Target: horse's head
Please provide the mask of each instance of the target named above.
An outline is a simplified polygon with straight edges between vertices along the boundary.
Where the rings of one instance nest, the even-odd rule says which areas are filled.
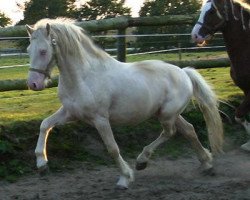
[[[56,43],[54,38],[51,35],[51,28],[49,24],[48,24],[44,27],[40,27],[36,29],[34,29],[26,24],[27,31],[30,37],[30,44],[27,50],[29,54],[30,60],[30,65],[28,79],[27,83],[29,88],[33,90],[42,90],[45,88],[47,80],[50,78],[51,71],[55,63],[56,58],[55,53],[55,47]]]
[[[206,44],[206,40],[212,39],[211,38],[215,32],[221,28],[225,22],[224,1],[220,0],[207,0],[203,5],[201,11],[198,21],[194,27],[191,34],[192,36],[193,41],[201,45],[202,45]]]

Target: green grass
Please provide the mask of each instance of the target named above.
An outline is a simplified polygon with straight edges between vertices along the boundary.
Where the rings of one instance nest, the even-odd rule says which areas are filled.
[[[148,54],[132,56],[127,55],[127,62],[133,62],[145,60],[157,60],[172,61],[179,60],[179,56],[178,53],[164,53],[160,54]],[[188,60],[205,59],[221,57],[225,57],[228,55],[223,51],[217,51],[215,52],[190,52],[187,53],[183,52],[181,54],[181,59],[184,60]]]
[[[57,88],[51,88],[40,92],[36,92],[28,90],[18,91],[1,92],[0,101],[0,120],[1,124],[9,124],[17,121],[21,121],[40,120],[50,115],[56,111],[60,106],[59,101],[57,97]]]
[[[5,49],[8,48],[6,49],[11,48],[18,48],[17,42],[15,41],[5,40],[1,40],[0,43],[0,51],[3,49]]]
[[[0,80],[4,80],[19,79],[26,79],[28,70],[29,60],[28,56],[21,56],[1,57],[0,55],[0,67],[5,66],[23,65],[27,65],[25,66],[23,66],[11,68],[0,68]]]
[[[26,56],[19,57],[15,56],[13,57],[0,57],[0,67],[3,66],[9,66],[22,65],[26,65],[24,66],[20,66],[9,68],[0,68],[0,80],[4,80],[23,79],[27,79],[29,63],[29,58]],[[54,71],[53,69],[52,76],[59,74],[58,73],[58,71],[56,67]]]
[[[27,56],[10,56],[6,57],[0,56],[0,67],[2,66],[6,66],[21,65],[28,65],[29,63],[29,57]]]
[[[7,68],[0,69],[0,80],[4,80],[21,79],[26,79],[27,77],[28,70],[28,66],[24,67],[21,67]]]
[[[243,95],[242,91],[234,84],[230,76],[230,67],[226,67],[224,68],[220,68],[202,69],[198,70],[205,79],[214,89],[214,90],[220,99],[225,100],[231,100],[229,99],[236,95]]]

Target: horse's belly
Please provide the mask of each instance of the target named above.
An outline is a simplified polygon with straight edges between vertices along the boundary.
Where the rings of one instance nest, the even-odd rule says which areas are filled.
[[[111,107],[109,111],[110,122],[113,124],[137,124],[149,118],[155,114],[158,110],[161,104],[158,102],[151,102],[150,99],[143,99],[145,100],[137,101],[131,101],[130,103],[126,103],[124,102],[115,106]]]
[[[110,123],[113,124],[119,125],[123,124],[126,125],[130,125],[137,124],[151,117],[151,116],[152,115],[143,113],[144,114],[137,112],[130,112],[128,113],[121,114],[121,113],[116,114],[116,113],[111,114],[110,119]]]

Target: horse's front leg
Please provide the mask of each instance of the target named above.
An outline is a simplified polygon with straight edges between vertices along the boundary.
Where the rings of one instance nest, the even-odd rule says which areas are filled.
[[[46,145],[48,137],[50,131],[54,126],[59,124],[63,124],[69,120],[69,116],[68,114],[62,106],[58,111],[49,117],[43,120],[40,126],[40,132],[35,151],[37,162],[37,168],[41,170],[42,171],[46,169],[48,160],[46,150]]]
[[[235,121],[240,124],[244,127],[248,135],[250,135],[250,124],[247,120],[243,118],[239,118],[235,116]],[[242,144],[240,148],[245,151],[250,152],[250,139],[249,141],[243,144]]]
[[[121,175],[118,182],[117,181],[117,186],[121,189],[127,189],[130,182],[132,182],[134,180],[134,176],[133,171],[126,162],[125,162],[120,154],[119,148],[114,138],[109,121],[109,120],[103,117],[97,117],[93,122],[101,137],[103,141],[106,146],[109,153],[114,159],[116,162],[121,172]]]

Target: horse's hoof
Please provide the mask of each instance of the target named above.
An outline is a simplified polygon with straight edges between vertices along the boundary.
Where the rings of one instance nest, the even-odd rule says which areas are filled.
[[[216,174],[216,173],[213,167],[202,171],[202,175],[207,176],[215,176]]]
[[[43,167],[38,168],[38,172],[41,177],[45,176],[49,174],[49,168],[46,164],[45,166],[41,166]]]
[[[116,188],[114,189],[121,190],[127,190],[128,188],[128,187],[121,185],[116,185]]]
[[[125,190],[128,189],[129,184],[131,181],[127,178],[123,176],[120,176],[120,177],[117,183],[116,188],[117,189],[121,190]]]
[[[140,163],[136,163],[136,170],[144,170],[147,166],[147,162],[144,162]]]

